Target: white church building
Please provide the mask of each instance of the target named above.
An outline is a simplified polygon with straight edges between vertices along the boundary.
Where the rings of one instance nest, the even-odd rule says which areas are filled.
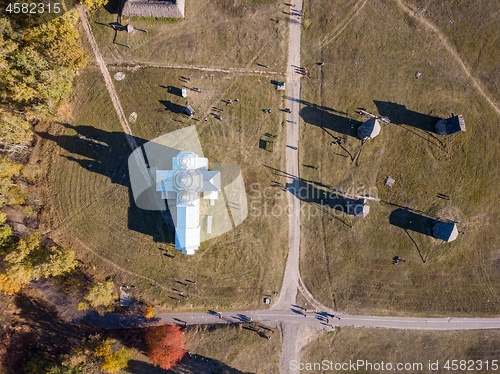
[[[162,198],[170,201],[169,206],[173,207],[175,202],[176,215],[172,211],[175,227],[175,248],[182,251],[184,254],[193,255],[200,245],[200,193],[204,191],[204,198],[213,200],[218,198],[218,193],[221,189],[221,175],[220,171],[208,171],[208,159],[200,157],[195,152],[180,152],[172,161],[172,170],[156,170],[156,191],[161,192]]]

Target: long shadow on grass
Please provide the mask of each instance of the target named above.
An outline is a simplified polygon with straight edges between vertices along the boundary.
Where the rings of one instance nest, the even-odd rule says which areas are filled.
[[[435,219],[422,215],[414,213],[404,208],[400,208],[395,210],[390,214],[389,219],[390,224],[401,228],[405,230],[409,230],[426,235],[431,236],[431,232],[430,230],[432,225],[435,221]]]
[[[190,354],[192,355],[186,354],[182,360],[174,367],[168,370],[165,370],[143,361],[134,360],[130,360],[127,368],[129,372],[136,374],[148,373],[149,374],[203,374],[210,373],[233,374],[249,374],[251,373],[243,372],[231,367],[220,361],[200,355]]]
[[[310,124],[333,131],[337,133],[353,137],[356,137],[358,127],[363,123],[337,114],[333,111],[316,105],[309,105],[304,107],[300,111],[300,116],[306,123]]]
[[[395,210],[390,214],[389,219],[389,223],[395,226],[402,228],[408,236],[415,246],[422,261],[425,263],[430,256],[429,254],[425,259],[421,250],[421,249],[411,235],[409,231],[411,231],[432,237],[431,228],[435,220],[434,218],[414,213],[406,208],[400,208]]]
[[[185,107],[181,105],[177,104],[167,100],[159,100],[160,103],[165,107],[165,111],[181,114],[185,112]]]
[[[350,157],[351,161],[358,163],[357,159],[362,149],[363,145],[356,151],[352,151],[352,154],[345,146],[345,142],[351,137],[351,144],[357,137],[357,131],[362,122],[347,117],[348,114],[344,112],[338,111],[332,108],[321,106],[302,100],[294,100],[304,105],[299,114],[306,123],[317,126],[321,128],[332,137],[332,141],[331,145],[336,144],[340,148],[342,153],[333,152],[337,155],[344,157]],[[343,144],[342,144],[337,136],[342,134],[344,139]]]
[[[381,116],[386,116],[392,121],[390,122],[399,125],[408,125],[430,133],[435,133],[435,124],[441,118],[434,116],[428,115],[407,109],[405,105],[390,102],[378,101],[374,100],[374,102],[377,107],[378,111]]]
[[[437,135],[435,131],[435,124],[442,118],[417,112],[407,109],[405,105],[389,102],[379,101],[373,100],[376,106],[380,115],[388,117],[392,123],[400,126],[406,130],[416,135],[434,145],[444,149],[444,147]]]
[[[49,132],[34,131],[41,138],[55,142],[58,146],[66,150],[70,155],[60,155],[68,160],[76,163],[89,172],[88,176],[84,180],[91,183],[90,173],[97,173],[109,178],[110,183],[118,184],[128,188],[129,194],[128,219],[127,228],[150,236],[157,242],[170,244],[174,242],[173,232],[174,228],[172,219],[168,211],[164,214],[160,211],[154,211],[139,209],[135,203],[131,188],[128,167],[128,159],[131,152],[124,132],[112,132],[89,126],[74,126],[64,123],[65,131],[58,135],[54,135]],[[148,141],[134,136],[135,141],[139,147]],[[85,189],[85,185],[70,187],[76,189]],[[109,204],[117,204],[109,198]],[[108,188],[103,187],[102,193]],[[101,199],[107,199],[104,195]]]
[[[301,209],[301,214],[309,218],[321,215],[329,216],[332,219],[336,219],[348,226],[353,227],[349,222],[348,215],[348,206],[352,204],[356,204],[356,200],[343,196],[337,192],[336,188],[325,185],[321,183],[308,180],[302,178],[298,178],[278,169],[267,166],[265,166],[274,172],[276,176],[291,178],[293,181],[287,185],[287,189],[300,200],[310,205],[306,208]]]

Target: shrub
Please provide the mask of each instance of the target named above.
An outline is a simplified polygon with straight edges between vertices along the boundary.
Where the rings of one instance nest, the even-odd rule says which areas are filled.
[[[167,370],[177,364],[185,355],[184,346],[184,334],[177,325],[168,324],[161,326],[156,326],[148,327],[145,337],[145,342],[147,346],[147,356],[155,365]]]

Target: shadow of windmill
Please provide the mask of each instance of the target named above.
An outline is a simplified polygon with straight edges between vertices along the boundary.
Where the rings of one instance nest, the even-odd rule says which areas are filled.
[[[402,228],[407,235],[414,244],[423,263],[426,263],[442,244],[446,242],[445,238],[436,235],[434,228],[437,222],[440,225],[444,224],[449,225],[456,221],[443,220],[428,216],[421,212],[416,213],[407,208],[399,208],[392,212],[389,217],[389,224]],[[435,245],[436,240],[441,240],[437,247],[429,254],[425,255],[420,247],[427,246],[431,246]],[[414,234],[423,234],[417,236]],[[410,232],[414,232],[413,236]],[[420,242],[420,245],[416,242]]]
[[[143,29],[136,28],[129,24],[125,25],[120,24],[122,23],[116,22],[112,22],[114,23],[110,23],[110,25],[115,31],[114,38],[112,43],[122,45],[116,42],[117,35],[119,31],[126,31],[127,33],[127,42],[126,47],[130,48],[129,41],[129,37],[131,32],[135,30],[141,31],[147,33],[147,30]]]
[[[122,0],[111,0],[106,4],[105,9],[111,14],[117,14],[117,21],[107,24],[96,22],[97,24],[105,26],[110,27],[114,30],[113,44],[115,44],[129,48],[130,48],[129,41],[129,37],[131,32],[135,30],[141,31],[147,33],[147,30],[143,29],[136,28],[130,24],[130,16],[128,19],[128,24],[123,26],[122,21],[121,9],[123,5]],[[127,41],[126,45],[116,42],[117,36],[120,31],[127,31]]]
[[[328,107],[321,106],[307,102],[301,102],[304,106],[300,111],[300,116],[306,123],[320,127],[324,131],[331,137],[331,145],[337,148],[339,153],[333,152],[337,155],[350,158],[352,162],[358,163],[359,157],[365,143],[357,137],[358,129],[362,124],[362,122],[349,118],[345,112],[338,111]],[[359,147],[356,145],[360,142]]]
[[[435,130],[435,126],[440,117],[438,117],[417,112],[407,109],[405,105],[390,102],[378,101],[374,100],[374,102],[380,115],[388,117],[393,124],[397,125],[427,141],[431,144],[444,149],[444,147]]]
[[[339,194],[331,187],[318,182],[313,181],[298,177],[281,170],[265,165],[263,165],[267,168],[276,176],[280,178],[288,178],[293,180],[285,185],[275,181],[273,187],[289,191],[301,201],[309,205],[304,214],[309,217],[314,217],[319,214],[332,220],[335,219],[347,226],[352,228],[357,219],[363,218],[369,213],[369,207],[366,202],[359,199],[353,199]]]

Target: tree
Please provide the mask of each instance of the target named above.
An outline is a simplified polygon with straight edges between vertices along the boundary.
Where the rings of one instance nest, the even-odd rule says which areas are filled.
[[[112,373],[120,370],[126,367],[130,358],[130,354],[128,349],[124,347],[116,350],[116,340],[112,339],[106,339],[97,347],[95,351],[95,355],[102,358],[100,365],[102,370]]]
[[[78,13],[74,8],[60,17],[36,26],[23,25],[23,21],[12,17],[8,20],[0,14],[0,77],[0,98],[19,107],[29,108],[42,113],[46,113],[55,109],[59,103],[60,99],[66,97],[71,88],[74,72],[84,67],[86,63],[86,56],[79,41],[79,35],[75,25],[78,19]]]
[[[5,205],[9,205],[20,204],[24,203],[25,197],[21,190],[18,189],[16,183],[14,183],[13,179],[20,171],[22,167],[22,164],[11,161],[8,157],[0,156],[0,208]]]
[[[38,246],[41,238],[40,233],[33,233],[28,237],[20,240],[16,245],[11,248],[5,256],[4,261],[7,265],[6,272],[0,275],[0,291],[5,293],[11,295],[19,291],[22,286],[29,283],[30,281],[45,277],[61,275],[69,272],[75,269],[77,264],[74,258],[74,253],[70,251],[66,251],[63,244],[54,249],[42,247]]]
[[[148,306],[145,311],[145,317],[148,319],[150,319],[154,317],[155,315],[154,311],[152,307],[153,306]]]
[[[5,151],[12,153],[23,151],[28,149],[31,144],[33,136],[32,132],[28,123],[20,118],[16,116],[6,113],[1,113],[0,122],[0,151]]]
[[[89,11],[102,9],[108,2],[108,0],[83,0],[83,4],[84,4],[87,10],[89,10]]]
[[[12,231],[11,227],[5,224],[5,223],[7,219],[6,215],[2,212],[0,212],[0,256],[3,256],[6,252],[9,247],[10,244],[12,239]]]
[[[10,226],[6,225],[0,225],[0,256],[4,254],[5,254],[6,250],[8,249],[12,239],[12,230]],[[0,211],[0,215],[2,214]]]
[[[66,367],[71,368],[77,368],[79,373],[103,373],[101,372],[113,373],[119,371],[127,366],[130,359],[130,353],[128,349],[124,347],[114,339],[104,339],[98,334],[89,337],[81,346],[66,357],[62,364]]]
[[[184,346],[184,333],[181,331],[179,326],[170,324],[159,326],[154,326],[148,327],[145,337],[145,342],[147,345],[147,356],[155,365],[167,370],[177,364],[185,355]]]
[[[114,285],[113,281],[114,280],[110,279],[104,282],[95,282],[89,292],[85,297],[85,298],[92,306],[96,308],[100,306],[110,306],[115,298],[117,298],[113,295]]]
[[[74,71],[81,69],[86,65],[86,57],[79,41],[79,34],[74,26],[78,19],[78,15],[77,10],[73,9],[62,16],[26,31],[26,40],[37,49],[37,51],[47,57],[48,61],[52,64],[70,69]]]
[[[42,354],[36,354],[31,357],[24,367],[23,370],[23,374],[78,374],[78,369],[64,366],[60,361],[52,362],[52,360],[47,359],[46,355]]]

